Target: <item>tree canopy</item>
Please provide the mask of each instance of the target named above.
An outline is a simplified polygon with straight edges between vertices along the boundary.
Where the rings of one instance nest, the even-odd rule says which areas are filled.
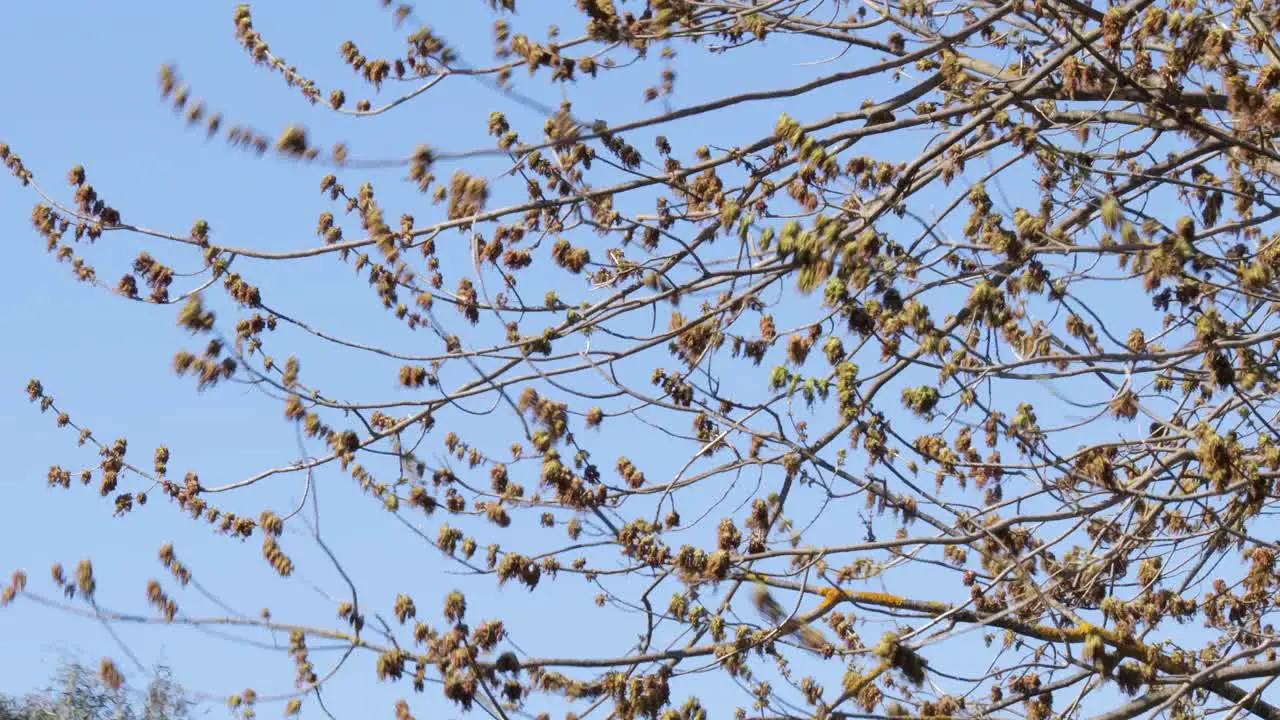
[[[77,661],[64,661],[55,674],[51,685],[41,692],[28,694],[20,698],[0,696],[0,720],[188,720],[194,716],[194,704],[185,695],[184,691],[173,679],[170,670],[164,667],[154,668],[146,692],[138,693],[124,684],[123,679],[104,666],[97,671]]]
[[[1268,0],[523,0],[491,0],[453,18],[443,4],[381,4],[398,45],[346,40],[328,67],[292,64],[300,50],[273,43],[273,25],[327,22],[323,12],[229,9],[226,26],[248,61],[274,80],[295,121],[267,130],[235,93],[182,74],[180,57],[158,69],[159,93],[191,137],[223,140],[245,170],[286,164],[318,197],[246,208],[203,197],[204,215],[176,228],[150,223],[146,205],[119,206],[83,164],[46,178],[17,146],[0,149],[48,252],[106,304],[132,304],[140,323],[159,314],[187,335],[164,359],[191,393],[159,398],[186,441],[141,448],[108,412],[84,413],[60,400],[57,377],[31,378],[25,389],[33,410],[96,455],[86,463],[50,458],[49,486],[102,495],[105,512],[154,534],[161,572],[106,603],[102,549],[86,538],[83,560],[13,574],[2,599],[18,615],[41,603],[88,622],[208,630],[220,657],[259,642],[282,671],[224,700],[246,719],[271,701],[288,713],[323,717],[329,685],[351,675],[396,697],[364,715],[631,718],[1280,718],[1275,525],[1280,471],[1280,225],[1280,8]],[[234,423],[202,423],[200,407],[216,400],[274,414],[273,463],[215,477],[183,461],[184,448],[207,443],[234,462],[243,449]],[[270,569],[278,582],[205,583],[193,547],[211,547],[247,579]],[[253,228],[255,212],[288,218],[292,238],[222,234],[222,225]],[[189,517],[175,538],[160,519]]]

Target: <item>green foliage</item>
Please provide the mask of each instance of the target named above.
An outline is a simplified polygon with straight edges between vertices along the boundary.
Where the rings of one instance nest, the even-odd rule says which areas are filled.
[[[49,686],[42,690],[19,698],[0,696],[0,720],[190,720],[197,715],[197,706],[174,680],[170,669],[164,666],[156,668],[150,681],[144,687],[130,687],[127,683],[115,688],[99,674],[76,661],[66,661],[59,666]]]

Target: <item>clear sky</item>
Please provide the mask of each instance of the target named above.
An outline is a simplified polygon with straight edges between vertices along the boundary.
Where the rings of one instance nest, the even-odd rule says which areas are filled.
[[[97,460],[24,400],[26,379],[37,376],[64,409],[106,441],[127,435],[132,459],[145,467],[157,444],[172,448],[171,476],[196,469],[207,484],[218,485],[298,459],[295,435],[276,401],[231,384],[203,394],[171,371],[174,351],[200,347],[173,324],[177,309],[137,305],[75,282],[67,265],[55,263],[28,222],[37,194],[0,179],[0,228],[9,269],[0,300],[0,435],[9,439],[0,516],[0,571],[25,568],[33,590],[48,592],[48,567],[58,561],[70,570],[86,555],[97,564],[102,604],[121,610],[142,610],[146,578],[166,578],[155,552],[169,540],[200,583],[238,611],[255,615],[265,602],[279,618],[309,617],[332,624],[334,598],[342,598],[343,581],[315,550],[286,535],[300,572],[286,585],[260,562],[258,539],[243,544],[198,531],[162,500],[121,519],[92,488],[50,489],[44,479],[51,463],[75,470]],[[478,83],[453,78],[419,101],[376,120],[353,120],[310,106],[275,75],[253,67],[233,36],[234,2],[163,3],[153,0],[105,3],[71,0],[59,3],[14,3],[6,9],[6,42],[0,45],[1,141],[13,146],[46,190],[70,196],[62,176],[82,163],[91,181],[127,221],[178,233],[204,217],[220,242],[270,251],[314,247],[316,216],[330,205],[318,192],[323,169],[239,153],[184,126],[158,97],[157,70],[170,62],[210,106],[271,135],[291,122],[303,122],[323,144],[345,140],[359,159],[401,158],[418,143],[458,150],[490,146],[484,132],[490,111],[502,110],[532,138],[542,118]],[[369,602],[387,612],[397,592],[413,591],[421,614],[438,624],[440,602],[453,587],[471,588],[474,620],[515,612],[526,619],[512,635],[528,651],[545,656],[593,655],[623,646],[635,628],[610,625],[610,612],[591,603],[595,591],[535,593],[447,573],[460,569],[397,525],[334,467],[318,473],[317,487],[337,552]],[[283,637],[252,636],[263,648],[223,644],[203,634],[161,627],[120,627],[118,639],[93,622],[23,603],[0,612],[0,692],[16,693],[41,685],[63,651],[91,661],[109,654],[136,676],[119,640],[145,664],[168,662],[192,690],[221,696],[251,685],[264,696],[289,691],[292,679]],[[407,336],[375,306],[349,267],[325,259],[237,265],[263,288],[266,303],[338,334],[410,353],[436,353],[438,342],[426,334]],[[341,42],[352,38],[372,56],[397,54],[403,45],[379,3],[281,0],[255,6],[255,23],[276,51],[324,87],[358,88],[337,54]],[[684,46],[674,107],[746,90],[784,87],[870,58],[840,59],[829,45],[813,47],[780,39],[762,47],[715,57]],[[894,91],[872,80],[853,98],[846,86],[687,121],[660,130],[686,149],[703,141],[728,146],[768,134],[782,111],[808,122]],[[394,398],[396,361],[373,364],[363,355],[318,347],[285,332],[276,352],[305,345],[304,372],[320,387],[338,386],[355,397]],[[639,89],[657,80],[658,62],[625,72],[626,84],[592,83],[568,90],[578,113],[616,123],[656,114],[662,103],[642,104]],[[359,656],[337,678],[327,700],[341,719],[390,711],[392,699],[411,694],[406,686],[376,689],[370,656]],[[490,59],[486,2],[422,2],[421,15],[478,63]],[[177,263],[178,271],[198,271],[197,258],[137,237],[108,234],[86,256],[112,284],[141,249]],[[393,170],[349,171],[340,178],[352,189],[368,179],[388,208],[420,214],[420,222],[439,214]],[[302,493],[298,478],[269,482],[227,502],[253,517],[264,504],[286,510]],[[599,450],[607,459],[624,452],[671,472],[684,461],[650,442],[632,448],[617,434]],[[532,34],[557,19],[562,1],[523,2],[518,22]],[[435,689],[412,701],[419,718],[456,715]],[[459,434],[498,438],[492,419],[454,415]],[[847,512],[827,523],[828,536],[859,540],[862,526]],[[183,610],[218,613],[213,601],[190,590],[178,597]],[[526,93],[554,105],[560,92],[516,75]],[[928,578],[907,573],[894,590],[929,592]],[[899,160],[907,148],[877,142],[867,153]],[[941,206],[967,187],[959,182],[925,200]],[[516,527],[510,545],[538,532]],[[647,151],[651,133],[631,141]],[[434,537],[438,519],[422,525]],[[460,317],[447,317],[465,335]]]

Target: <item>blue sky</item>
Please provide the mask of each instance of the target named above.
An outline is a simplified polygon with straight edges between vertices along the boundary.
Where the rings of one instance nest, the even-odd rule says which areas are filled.
[[[39,377],[61,406],[105,441],[127,435],[132,459],[145,467],[157,444],[172,448],[171,476],[196,469],[207,484],[220,485],[298,459],[296,436],[276,401],[232,384],[201,394],[171,371],[174,351],[201,347],[173,324],[177,309],[138,305],[75,282],[67,265],[54,262],[27,221],[36,195],[7,180],[0,188],[0,232],[7,244],[10,276],[0,289],[0,333],[14,341],[0,348],[0,431],[11,443],[0,515],[0,570],[26,568],[35,590],[48,591],[48,566],[91,556],[99,570],[101,603],[122,610],[142,609],[146,578],[166,578],[155,553],[168,540],[202,585],[239,611],[253,615],[265,604],[282,620],[302,617],[330,624],[343,581],[304,538],[285,534],[299,570],[288,584],[264,568],[256,539],[244,544],[203,532],[160,500],[122,519],[90,488],[50,489],[43,479],[51,463],[74,469],[97,461],[22,396],[27,377]],[[208,105],[271,135],[291,122],[302,122],[323,145],[343,140],[360,159],[401,158],[419,142],[454,151],[491,146],[484,133],[490,111],[502,110],[525,137],[537,137],[542,117],[478,83],[455,78],[413,103],[374,121],[341,117],[306,102],[275,75],[253,67],[233,38],[233,2],[171,3],[136,0],[126,3],[20,3],[6,10],[10,39],[0,48],[7,113],[0,117],[0,139],[21,154],[45,189],[69,196],[62,176],[76,163],[127,221],[182,233],[199,217],[208,220],[218,243],[276,251],[314,247],[316,216],[331,206],[318,192],[325,169],[243,154],[184,126],[159,99],[156,77],[162,63],[172,63]],[[369,604],[387,613],[397,592],[412,592],[421,615],[437,624],[444,595],[455,587],[469,590],[473,620],[516,614],[512,638],[536,656],[594,655],[624,647],[636,630],[590,602],[595,591],[565,592],[578,578],[560,579],[554,592],[494,589],[491,578],[468,577],[398,524],[335,468],[325,467],[315,477],[327,535]],[[418,355],[440,351],[428,333],[408,334],[379,308],[349,267],[323,257],[286,263],[243,262],[235,266],[261,287],[266,304],[340,335]],[[337,54],[340,43],[351,38],[371,56],[396,54],[402,41],[376,3],[288,2],[255,7],[255,23],[277,52],[325,88],[344,87],[352,100],[362,94]],[[143,663],[169,662],[189,688],[220,697],[251,685],[263,696],[289,691],[292,680],[284,637],[252,636],[262,647],[230,645],[189,629],[119,627],[119,635]],[[681,45],[675,107],[751,89],[778,88],[871,61],[865,54],[843,60],[830,48],[780,40],[718,57]],[[125,659],[117,639],[93,622],[23,603],[0,612],[0,692],[19,692],[41,685],[61,652]],[[763,102],[658,129],[686,152],[703,141],[728,146],[768,135],[781,111],[808,122],[896,91],[881,79],[871,79],[852,98],[847,83],[792,99]],[[285,327],[272,341],[279,358],[296,348],[308,382],[348,398],[405,399],[394,383],[398,362],[325,347]],[[359,656],[336,677],[326,701],[338,717],[360,717],[369,704],[388,713],[395,698],[408,696],[420,718],[455,715],[435,688],[415,699],[407,688],[375,684],[369,656]],[[619,83],[589,83],[567,89],[578,113],[616,123],[657,114],[662,103],[642,104],[639,90],[657,81],[660,62],[623,70]],[[421,14],[477,64],[490,59],[485,3],[422,3]],[[144,248],[183,271],[199,270],[198,257],[134,236],[109,233],[84,253],[110,284]],[[629,454],[655,476],[674,473],[688,455],[662,446],[659,432],[637,426],[637,434],[602,432],[595,448],[609,468],[615,455]],[[370,180],[391,216],[413,211],[422,225],[440,214],[392,169],[341,173],[349,190]],[[287,475],[226,500],[229,508],[254,516],[263,506],[286,510],[301,495],[301,479]],[[516,425],[500,410],[497,418],[449,414],[450,427],[472,442],[508,442]],[[561,18],[559,3],[526,3],[516,23],[532,35]],[[828,538],[861,539],[861,523],[844,510],[816,526]],[[927,572],[906,569],[892,575],[893,588],[935,597]],[[556,545],[529,522],[509,530],[503,545]],[[889,161],[908,157],[915,146],[877,141],[860,150]],[[919,211],[937,210],[967,187],[961,181],[923,196]],[[516,75],[518,86],[544,103],[557,104],[560,92]],[[219,613],[213,601],[189,590],[177,597],[183,610]],[[698,692],[711,705],[726,684],[718,675]],[[565,276],[534,275],[531,286],[557,288]],[[627,137],[647,154],[654,130]],[[468,338],[462,318],[445,312],[441,320]],[[208,301],[227,320],[234,316],[216,291]],[[750,494],[746,483],[722,504],[732,507]],[[448,370],[445,381],[466,382],[468,369]],[[491,161],[467,166],[496,174],[502,164]],[[454,257],[465,238],[442,236]],[[422,532],[433,537],[440,518],[423,521]],[[959,655],[938,660],[963,667],[972,661]],[[423,446],[442,456],[438,434]],[[1017,199],[1028,188],[1003,188]]]

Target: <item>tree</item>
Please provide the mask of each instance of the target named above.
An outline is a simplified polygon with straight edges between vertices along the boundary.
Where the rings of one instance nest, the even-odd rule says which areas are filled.
[[[0,696],[0,720],[185,720],[191,717],[194,705],[174,681],[170,669],[157,667],[143,698],[132,697],[111,663],[105,663],[98,674],[78,662],[63,662],[55,675],[54,684],[38,694],[31,694],[21,699]]]
[[[163,445],[148,462],[74,418],[52,381],[30,380],[29,400],[100,453],[95,468],[50,468],[50,485],[93,484],[121,516],[184,513],[204,522],[159,552],[172,577],[147,586],[151,616],[97,602],[95,563],[53,568],[53,592],[18,572],[3,600],[29,599],[112,622],[259,629],[295,664],[297,691],[278,696],[289,714],[308,706],[349,663],[395,688],[397,717],[468,711],[499,717],[717,718],[1279,716],[1276,544],[1268,524],[1277,511],[1280,255],[1277,129],[1280,125],[1279,11],[1269,3],[1159,0],[907,1],[587,0],[533,3],[491,0],[494,61],[480,39],[458,43],[408,6],[387,6],[405,45],[378,53],[352,40],[340,48],[361,89],[287,62],[245,5],[235,11],[236,37],[252,61],[309,101],[306,118],[269,136],[218,112],[170,65],[160,69],[160,93],[189,124],[247,151],[243,162],[292,163],[315,174],[324,204],[308,245],[219,236],[218,201],[186,231],[149,227],[141,207],[118,211],[80,165],[69,170],[69,190],[44,182],[6,145],[0,155],[37,203],[31,219],[53,255],[116,302],[171,306],[193,341],[173,356],[173,368],[207,396],[251,389],[270,399],[299,439],[275,467],[216,482],[195,469],[180,480]],[[225,542],[217,534],[259,544],[266,563],[288,581],[299,568],[334,573],[323,613],[273,597],[261,616],[193,612],[186,599],[201,571],[180,560],[182,547]],[[406,135],[394,162],[318,137],[416,112],[451,120],[434,94],[472,81],[494,86],[486,146],[454,146]],[[356,284],[324,283],[366,319],[346,334],[298,301],[321,260],[356,271]],[[131,248],[131,267],[93,265],[104,240]],[[357,525],[358,497],[385,510],[385,527]],[[581,111],[595,93],[613,93],[609,123]],[[394,597],[361,589],[373,576],[396,586]],[[230,699],[249,715],[257,692]]]

